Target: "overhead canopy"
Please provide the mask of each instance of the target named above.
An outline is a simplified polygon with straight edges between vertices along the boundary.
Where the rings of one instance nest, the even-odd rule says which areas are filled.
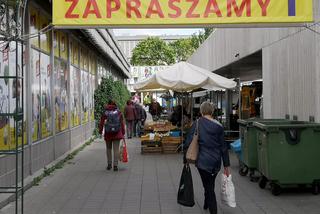
[[[234,81],[213,73],[204,69],[188,63],[186,62],[180,62],[162,71],[160,71],[153,75],[148,79],[144,81],[137,83],[134,88],[139,91],[144,90],[164,89],[171,90],[178,92],[187,92],[196,90],[201,88],[208,90],[215,90],[232,89],[236,87],[237,83]]]

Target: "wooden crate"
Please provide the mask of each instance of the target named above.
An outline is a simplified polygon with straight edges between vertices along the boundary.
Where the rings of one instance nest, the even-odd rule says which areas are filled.
[[[162,150],[164,154],[173,154],[177,153],[178,148],[180,144],[172,143],[162,143]]]
[[[150,140],[150,139],[149,135],[143,135],[145,136],[141,136],[140,139],[141,142],[145,141],[161,141],[161,138],[157,135],[155,136],[153,140]]]
[[[141,154],[149,154],[153,153],[151,154],[158,153],[162,153],[162,147],[160,146],[146,146],[142,145],[141,148]]]
[[[158,141],[141,141],[141,145],[146,146],[161,146],[161,141],[160,140]]]
[[[162,138],[162,143],[173,144],[181,144],[182,140],[182,138],[180,137],[166,137],[168,136]]]

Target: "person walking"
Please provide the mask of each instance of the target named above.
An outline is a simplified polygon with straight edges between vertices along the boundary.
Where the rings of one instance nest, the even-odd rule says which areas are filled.
[[[127,131],[127,138],[130,139],[132,138],[133,134],[134,124],[136,116],[135,113],[135,109],[131,100],[128,100],[125,109],[125,115]]]
[[[196,166],[198,170],[203,184],[204,192],[205,199],[203,207],[205,210],[209,208],[210,214],[217,214],[217,203],[215,193],[214,191],[215,187],[215,180],[217,175],[220,170],[221,166],[221,159],[224,166],[224,173],[227,177],[231,174],[229,169],[230,163],[228,151],[228,147],[224,139],[224,130],[222,125],[217,121],[213,119],[214,108],[212,104],[208,102],[203,102],[200,107],[200,111],[202,116],[194,123],[184,143],[184,151],[186,151],[190,144],[193,138],[196,128],[196,124],[198,121],[198,136],[199,150],[198,157],[196,162]],[[186,158],[184,154],[184,163],[187,163]]]
[[[101,135],[104,128],[104,137],[106,144],[107,166],[106,170],[111,170],[112,168],[112,161],[113,163],[113,167],[114,171],[118,171],[118,162],[120,153],[119,150],[120,141],[124,138],[125,132],[125,127],[122,114],[117,107],[117,106],[114,101],[109,101],[107,105],[105,107],[105,112],[101,117],[99,125],[99,132]],[[112,159],[112,149],[113,151],[113,162]]]
[[[134,136],[139,137],[140,137],[142,128],[141,128],[144,123],[146,119],[146,113],[142,106],[138,103],[140,102],[135,102],[134,106],[135,110],[135,119],[134,132]]]
[[[140,133],[141,119],[141,111],[140,106],[138,102],[134,102],[133,107],[134,105],[135,115],[135,119],[133,131],[133,136],[135,137],[139,137]]]

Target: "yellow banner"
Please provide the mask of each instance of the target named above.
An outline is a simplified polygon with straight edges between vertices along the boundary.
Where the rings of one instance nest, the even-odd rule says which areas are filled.
[[[292,23],[309,22],[313,21],[313,11],[312,0],[53,0],[53,24],[57,26],[146,26],[193,25],[208,25],[231,24],[278,23]]]

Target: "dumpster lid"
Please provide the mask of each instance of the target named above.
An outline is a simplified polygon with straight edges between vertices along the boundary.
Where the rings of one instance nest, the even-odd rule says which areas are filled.
[[[242,125],[249,126],[253,126],[253,123],[256,122],[276,122],[289,121],[286,119],[281,119],[283,118],[279,119],[281,118],[277,119],[271,119],[255,118],[251,118],[247,119],[238,119],[237,122]]]
[[[298,129],[311,128],[320,129],[320,125],[319,123],[315,123],[302,121],[293,121],[287,120],[289,121],[286,121],[275,123],[264,121],[254,122],[253,125],[258,128],[267,131],[277,131],[281,129]]]

